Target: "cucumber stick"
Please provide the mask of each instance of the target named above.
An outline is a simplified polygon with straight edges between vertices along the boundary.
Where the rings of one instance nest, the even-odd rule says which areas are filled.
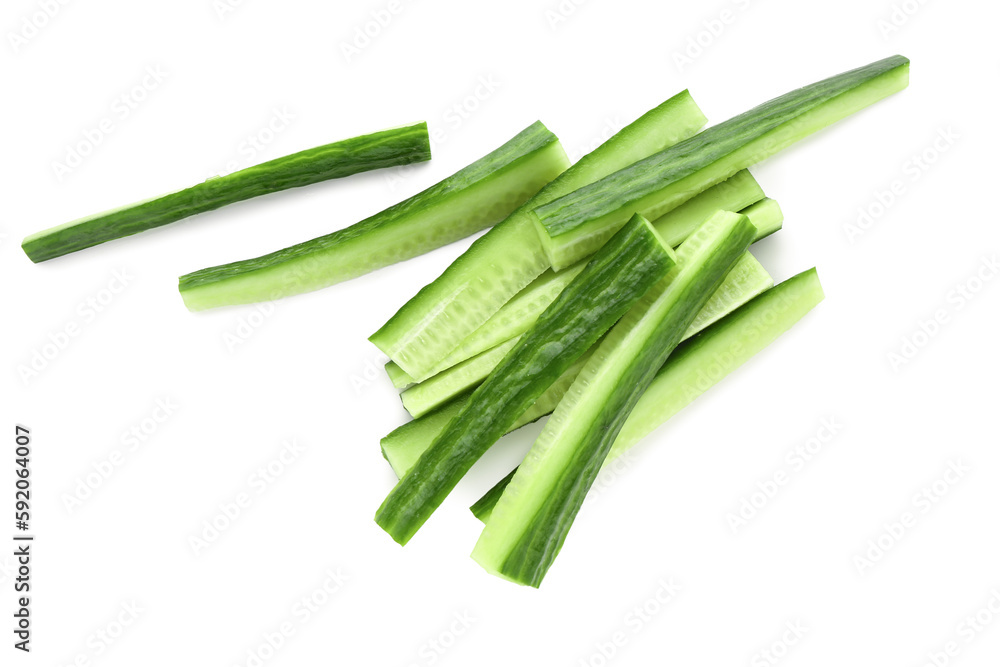
[[[22,243],[23,250],[32,261],[37,263],[167,224],[230,204],[266,194],[372,170],[430,160],[431,154],[426,123],[419,123],[325,145],[276,159],[223,176],[212,178],[189,188],[76,220],[29,236]]]
[[[512,340],[503,340],[496,346],[439,373],[421,383],[413,384],[411,379],[403,380],[394,368],[397,381],[408,385],[401,395],[404,406],[413,417],[417,418],[442,405],[464,391],[477,385],[494,369],[513,344]],[[683,338],[688,338],[772,285],[771,278],[750,254],[746,253],[737,266],[726,278],[722,285],[698,314]],[[571,279],[581,271],[586,262],[557,273],[547,272],[519,294],[516,300],[549,276],[553,293],[548,303],[538,298],[533,312],[521,307],[522,320],[517,335],[528,329],[547,306],[560,293],[553,288],[567,282],[562,276],[568,273]],[[758,231],[757,240],[779,229],[783,218],[777,203],[766,199],[743,210]],[[712,214],[704,215],[692,225],[691,221],[698,212],[692,210],[690,216],[671,216],[677,225],[653,226],[666,239],[665,231],[677,238],[675,227],[683,227],[688,233],[700,222],[704,222]],[[502,308],[498,315],[516,301],[512,300]]]
[[[630,310],[601,343],[554,412],[497,503],[474,550],[472,557],[490,572],[524,585],[538,587],[561,547],[584,498],[629,413],[693,321],[694,317],[746,250],[757,232],[746,216],[721,210],[696,230],[677,250],[677,267]]]
[[[667,276],[675,262],[673,250],[665,246],[649,222],[636,215],[591,261],[580,275],[553,303],[469,399],[440,435],[390,493],[376,514],[376,522],[400,544],[407,542],[471,467],[561,374],[654,285]]]
[[[770,276],[748,251],[741,258],[699,313],[685,335],[685,340],[772,287],[773,281]],[[436,422],[443,412],[460,408],[459,402],[464,399],[454,399],[398,428],[381,440],[383,454],[398,476],[402,476],[416,461],[440,433],[446,423]],[[512,431],[551,413],[556,407],[582,369],[585,362],[596,347],[595,345],[560,376],[508,430]],[[440,391],[442,396],[462,395],[460,391],[442,387]],[[444,381],[446,373],[425,382]],[[435,430],[432,423],[440,423],[440,427]]]
[[[680,346],[668,359],[626,420],[605,461],[610,462],[630,449],[645,437],[777,339],[824,299],[824,293],[815,269],[810,269],[774,287]],[[513,476],[513,471],[470,508],[477,517],[486,522],[505,487]]]
[[[424,253],[475,233],[503,219],[569,166],[565,153],[558,140],[543,124],[536,122],[498,149],[428,189],[361,222],[330,234],[260,257],[201,270],[181,277],[178,285],[188,309],[195,310],[272,300],[323,288]]]
[[[538,316],[582,269],[586,262],[582,261],[560,272],[547,270],[507,302],[479,328],[463,340],[434,370],[435,375],[524,332]],[[653,226],[671,247],[676,247],[690,234],[691,230],[718,210],[738,211],[764,198],[764,193],[749,171],[742,171],[726,181],[700,194],[676,210],[653,222]],[[414,382],[409,376],[404,379],[393,369],[386,369],[408,385]],[[756,220],[750,220],[762,231],[764,226]],[[772,224],[767,229],[775,229]],[[776,223],[780,227],[781,219]]]
[[[556,270],[567,267],[591,253],[635,212],[653,218],[676,207],[699,192],[768,157],[799,140],[905,87],[908,82],[909,61],[901,56],[894,56],[802,88],[772,100],[563,197],[536,208],[533,215],[547,255]]]
[[[422,289],[369,339],[417,382],[431,376],[442,361],[459,343],[480,326],[508,300],[549,267],[531,217],[531,210],[580,188],[693,135],[704,125],[706,118],[686,90],[647,113],[572,166],[511,215],[480,238],[437,279]]]

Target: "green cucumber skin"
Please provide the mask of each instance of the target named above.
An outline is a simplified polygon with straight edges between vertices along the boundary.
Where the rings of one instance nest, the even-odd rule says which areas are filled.
[[[457,345],[487,320],[507,301],[547,269],[549,265],[530,215],[532,209],[569,193],[695,134],[707,122],[705,117],[686,90],[648,112],[568,169],[515,212],[480,238],[435,280],[423,288],[368,339],[418,382],[430,377],[435,369]]]
[[[582,269],[586,262],[582,261],[559,272],[547,270],[506,303],[478,329],[465,339],[434,370],[433,377],[526,331],[537,317]],[[653,222],[654,227],[668,245],[676,248],[700,224],[718,210],[739,211],[748,207],[747,214],[753,224],[768,234],[780,229],[782,218],[780,210],[775,204],[767,208],[748,208],[765,197],[763,190],[749,172],[744,170],[727,180],[701,193],[678,208]]]
[[[404,406],[415,419],[445,403],[460,393],[477,385],[495,368],[511,345],[510,339],[503,339],[495,346],[438,373],[422,382],[408,386],[402,394]],[[575,277],[587,262],[583,262],[557,273],[546,272],[500,310],[497,316],[510,306],[516,310],[521,310],[519,326],[515,327],[512,323],[504,323],[503,329],[518,330],[515,337],[528,329],[543,310],[557,297],[562,285],[569,283],[563,276]],[[716,207],[700,203],[693,207],[684,206],[674,211],[685,215],[671,215],[652,224],[664,240],[670,239],[679,245],[688,235],[716,211]],[[743,212],[758,230],[756,241],[780,228],[783,217],[777,203],[770,200],[763,200],[745,208]],[[733,301],[717,293],[698,315],[684,338],[691,336],[734,308]],[[729,279],[741,275],[734,271],[719,290],[728,290],[741,298],[753,298],[758,292],[747,293],[746,286]],[[730,203],[738,205],[757,198],[751,192],[739,196],[713,197],[708,200],[716,204]],[[516,303],[522,295],[527,296],[529,301],[535,301],[535,311]],[[753,264],[761,274],[766,274],[753,257],[747,252],[743,261]],[[533,298],[549,291],[548,301]],[[540,293],[536,295],[524,294],[528,290]],[[771,286],[770,280],[764,289]]]
[[[789,279],[762,294],[678,347],[657,374],[653,382],[639,400],[615,440],[606,460],[610,462],[629,450],[644,438],[780,337],[825,298],[815,267]],[[470,508],[474,515],[485,523],[506,486],[514,475],[513,471]]]
[[[654,217],[684,202],[693,195],[770,156],[797,141],[905,87],[908,82],[909,60],[901,56],[894,56],[791,92],[761,105],[559,199],[536,208],[533,213],[541,241],[554,268],[560,269],[587,255],[635,212]]]
[[[685,335],[685,339],[690,338],[722,317],[742,306],[773,286],[773,281],[757,260],[747,251],[699,313]],[[382,440],[383,453],[396,472],[408,470],[441,432],[445,424],[441,424],[437,430],[417,426],[420,422],[431,419],[431,413],[407,423],[395,430]],[[550,414],[556,407],[580,372],[594,349],[596,344],[559,377],[510,428],[509,432]],[[435,413],[455,405],[459,398],[435,408]]]
[[[654,285],[664,278],[674,265],[674,255],[644,218],[636,215],[591,261],[580,275],[545,312],[468,400],[459,413],[390,493],[376,514],[376,522],[400,544],[407,543],[470,468],[562,373]]]
[[[705,223],[678,249],[678,266],[630,310],[612,330],[585,367],[548,423],[498,502],[473,553],[473,558],[493,573],[520,584],[538,587],[555,559],[582,504],[628,415],[676,346],[702,306],[725,279],[754,238],[756,230],[745,216],[721,211]]]
[[[165,225],[191,216],[254,197],[377,169],[399,166],[430,160],[431,154],[427,125],[422,123],[383,131],[317,147],[279,158],[223,176],[212,178],[187,189],[87,217],[27,236],[22,243],[23,250],[33,262],[38,263],[113,240]]]
[[[473,234],[501,220],[570,166],[557,137],[540,122],[536,122],[499,148],[455,174],[418,194],[350,227],[259,257],[201,270],[181,277],[178,286],[190,310],[267,301],[327,287],[424,253]]]

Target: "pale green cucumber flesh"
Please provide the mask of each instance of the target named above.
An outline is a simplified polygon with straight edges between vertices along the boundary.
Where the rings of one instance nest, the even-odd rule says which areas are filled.
[[[383,455],[392,468],[397,478],[401,478],[416,462],[423,453],[460,411],[471,392],[462,396],[417,419],[407,422],[383,438],[380,443]]]
[[[432,375],[449,353],[488,319],[505,303],[549,267],[530,214],[532,209],[554,200],[693,135],[704,125],[706,118],[685,90],[644,115],[565,171],[507,219],[482,236],[437,279],[422,289],[369,339],[418,382]]]
[[[771,277],[748,251],[740,259],[695,318],[685,335],[685,340],[695,335],[718,319],[739,308],[774,285]],[[429,447],[440,431],[422,430],[407,427],[431,416],[427,414],[399,428],[383,440],[383,450],[395,469],[408,470],[423,451]],[[584,364],[596,346],[594,346],[559,377],[508,430],[512,431],[541,418],[553,411],[581,370]],[[459,399],[454,399],[435,408],[439,410],[452,405]],[[413,441],[417,436],[421,438],[418,442]]]
[[[540,123],[535,123],[498,149],[428,189],[365,220],[341,230],[259,257],[201,270],[181,277],[179,287],[186,304],[191,310],[272,300],[324,288],[430,251],[480,231],[502,219],[536,193],[547,183],[564,171],[568,163],[558,139]]]
[[[399,543],[404,544],[412,537],[471,467],[563,372],[622,316],[646,291],[665,277],[674,265],[674,251],[664,244],[648,221],[636,215],[594,257],[576,279],[558,297],[469,399],[440,435],[390,493],[376,514],[376,522]]]
[[[555,559],[583,501],[627,416],[712,293],[716,290],[752,241],[757,231],[744,215],[720,211],[695,231],[677,250],[678,263],[674,270],[635,305],[611,331],[591,357],[551,417],[497,503],[472,555],[489,572],[521,584],[538,587]]]
[[[810,269],[772,288],[681,345],[668,359],[626,420],[607,457],[606,464],[624,453],[770,344],[789,329],[824,299],[824,294],[815,269]],[[514,475],[513,471],[470,508],[476,517],[486,522],[507,484]]]
[[[434,376],[463,361],[485,352],[510,339],[520,335],[529,328],[537,318],[584,268],[587,262],[581,262],[559,273],[547,270],[509,300],[481,326],[461,342],[434,370]]]
[[[434,374],[435,368],[463,338],[497,310],[510,295],[516,293],[547,267],[547,261],[536,234],[522,207],[478,239],[434,281],[423,288],[409,301],[380,329],[368,339],[418,382]]]
[[[419,123],[329,144],[282,157],[223,176],[212,178],[189,188],[89,216],[30,235],[23,240],[22,248],[33,262],[40,262],[164,225],[230,204],[266,194],[376,169],[403,165],[429,160],[431,155],[426,123]]]
[[[774,234],[782,228],[784,218],[783,213],[777,201],[766,197],[739,212],[748,217],[757,229],[757,236],[755,242]]]
[[[410,385],[404,393],[404,405],[415,418],[443,404],[467,389],[475,386],[490,373],[510,346],[504,346],[509,339],[500,339],[495,346],[441,371],[423,382]],[[505,321],[501,321],[493,328],[493,318],[485,324],[487,335],[511,331],[516,336],[528,329],[539,315],[587,262],[583,262],[558,273],[547,271],[502,308],[494,317],[503,316]],[[748,252],[738,265],[741,270],[734,269],[698,315],[684,338],[693,335],[771,285],[770,277]],[[720,209],[700,204],[696,206],[684,206],[670,215],[653,224],[660,237],[684,240],[696,227]],[[780,229],[783,217],[776,202],[765,199],[741,211],[759,231],[757,240]],[[712,196],[713,204],[738,204],[757,197],[750,192],[740,195],[738,190],[727,186],[725,191],[736,196]],[[729,181],[703,193],[688,203],[693,203]]]
[[[796,142],[905,87],[908,81],[909,60],[901,56],[894,56],[802,88],[772,100],[561,198],[534,210],[536,227],[552,265],[557,270],[587,256],[635,212],[654,218],[676,207],[696,194]]]

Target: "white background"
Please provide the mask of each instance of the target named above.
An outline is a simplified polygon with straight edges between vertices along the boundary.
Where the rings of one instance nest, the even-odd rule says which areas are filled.
[[[893,2],[619,2],[537,3],[403,2],[387,27],[349,60],[342,49],[386,2],[338,3],[248,0],[222,11],[212,0],[67,2],[35,34],[23,24],[41,10],[34,0],[7,0],[3,9],[4,195],[0,273],[4,319],[2,539],[9,541],[14,423],[30,425],[34,436],[34,653],[12,650],[10,556],[1,557],[3,664],[246,665],[268,635],[289,621],[295,632],[264,665],[771,664],[760,652],[787,637],[780,665],[921,664],[955,640],[951,665],[995,665],[1000,653],[1000,613],[969,639],[965,620],[1000,595],[996,397],[999,280],[986,281],[970,301],[955,296],[1000,249],[996,210],[996,5],[988,2],[910,2],[892,25]],[[487,575],[468,557],[480,526],[464,508],[513,465],[540,427],[530,427],[484,460],[406,549],[399,548],[371,520],[394,480],[377,444],[405,415],[366,337],[468,245],[466,241],[344,285],[278,303],[247,340],[231,349],[224,341],[257,311],[242,308],[192,315],[176,293],[176,276],[209,265],[254,256],[346,226],[434,183],[541,118],[575,158],[605,135],[687,86],[713,123],[788,90],[895,53],[912,58],[911,88],[773,158],[754,173],[787,214],[784,231],[758,246],[757,255],[778,280],[818,265],[828,299],[791,332],[651,437],[626,472],[585,509],[541,590],[522,589]],[[446,132],[431,161],[393,184],[380,172],[271,196],[37,266],[17,246],[26,234],[76,217],[192,184],[216,173],[354,135],[422,119]],[[253,503],[198,556],[188,540],[244,491]],[[791,479],[735,533],[726,517],[778,470]],[[62,179],[53,167],[106,117],[114,130]],[[259,496],[249,478],[278,455],[287,438],[305,449]],[[304,624],[292,607],[339,570],[349,580]],[[817,434],[825,418],[843,426],[800,471],[786,454]],[[124,459],[87,499],[70,509],[65,499],[117,449]],[[81,332],[26,381],[18,370],[72,322]],[[122,434],[150,423],[158,399],[179,406],[132,452]],[[945,474],[951,461],[969,469],[927,509],[914,497]],[[890,360],[939,310],[946,320],[902,366]],[[902,193],[858,236],[848,229],[898,179]],[[277,109],[295,117],[254,155],[244,142],[267,127]],[[134,602],[142,611],[108,648],[96,635]],[[116,270],[126,272],[129,284],[93,317],[83,302],[102,297]],[[908,511],[916,520],[897,540],[881,534]],[[879,537],[887,550],[871,568],[858,564]],[[126,118],[116,98],[146,84]],[[682,588],[670,602],[656,601],[664,580]],[[913,156],[926,154],[934,162],[914,171]],[[163,81],[145,78],[146,67],[163,71]],[[32,34],[15,48],[10,35]]]

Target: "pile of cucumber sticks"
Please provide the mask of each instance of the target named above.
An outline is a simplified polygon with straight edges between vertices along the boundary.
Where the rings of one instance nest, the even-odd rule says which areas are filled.
[[[592,484],[606,465],[781,335],[824,298],[815,268],[776,285],[747,248],[780,228],[784,219],[776,202],[767,198],[747,168],[803,138],[907,86],[910,61],[894,56],[801,88],[702,131],[706,119],[686,90],[652,110],[571,166],[556,136],[537,122],[502,147],[436,185],[351,227],[260,257],[196,271],[180,277],[180,293],[191,310],[265,301],[322,288],[422,253],[490,227],[468,250],[404,305],[369,339],[391,359],[385,368],[413,419],[382,439],[382,452],[400,479],[376,513],[376,521],[397,543],[407,543],[469,470],[505,434],[549,414],[548,421],[519,467],[502,478],[471,510],[486,525],[472,555],[489,572],[521,584],[538,587],[556,557]],[[418,124],[304,151],[158,198],[63,225],[26,238],[23,247],[33,261],[42,261],[257,195],[365,171],[430,159],[426,124]]]
[[[375,520],[400,544],[409,540],[480,457],[508,431],[552,413],[522,463],[471,508],[485,525],[471,556],[489,572],[521,584],[538,587],[556,557],[599,470],[783,333],[824,298],[815,268],[776,285],[748,250],[749,245],[781,228],[782,216],[777,204],[766,197],[746,168],[804,137],[908,85],[908,60],[895,56],[790,93],[699,133],[703,117],[686,92],[654,109],[574,165],[480,239],[435,281],[410,300],[371,340],[393,360],[389,371],[414,419],[382,440],[383,452],[401,479],[379,509]]]

